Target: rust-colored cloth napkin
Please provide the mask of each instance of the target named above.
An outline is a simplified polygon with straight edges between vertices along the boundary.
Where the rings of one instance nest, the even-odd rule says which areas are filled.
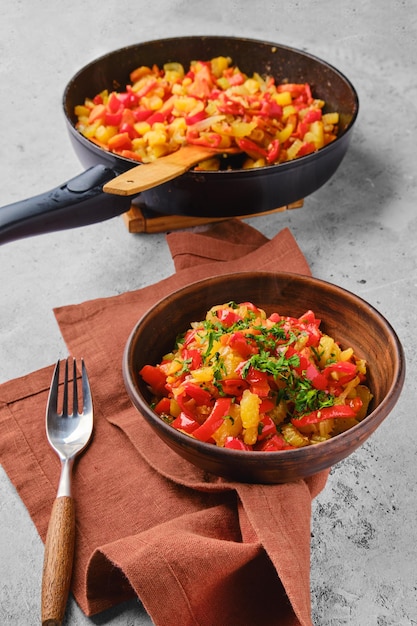
[[[223,626],[311,625],[310,578],[310,534],[311,502],[324,486],[329,472],[323,472],[307,480],[281,485],[254,485],[234,483],[202,472],[164,446],[131,405],[124,388],[121,369],[123,348],[136,321],[154,302],[174,290],[200,278],[248,269],[292,271],[309,274],[308,265],[288,228],[270,240],[237,219],[218,224],[204,232],[176,232],[167,236],[177,273],[151,286],[119,295],[55,309],[55,314],[71,355],[85,359],[94,396],[95,420],[93,441],[75,467],[73,491],[76,503],[76,550],[72,590],[82,610],[90,616],[137,595],[157,626]],[[46,441],[44,418],[53,365],[0,386],[0,460],[28,510],[44,541],[52,505],[59,477],[59,460]]]

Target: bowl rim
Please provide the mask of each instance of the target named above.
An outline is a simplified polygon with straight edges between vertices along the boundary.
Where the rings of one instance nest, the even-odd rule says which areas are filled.
[[[405,378],[406,363],[404,349],[397,333],[386,317],[362,297],[347,289],[327,280],[293,272],[250,271],[246,271],[218,274],[194,281],[171,292],[157,301],[138,319],[130,333],[123,353],[122,370],[126,390],[136,408],[143,405],[146,411],[137,409],[140,415],[149,423],[156,422],[157,428],[167,433],[170,439],[174,429],[160,418],[149,406],[138,390],[129,367],[131,354],[134,346],[134,341],[140,325],[146,320],[150,318],[156,309],[165,303],[167,298],[174,296],[180,296],[196,288],[204,287],[205,284],[214,280],[221,281],[234,278],[244,279],[251,276],[270,278],[280,277],[305,283],[312,283],[318,286],[328,287],[355,300],[375,315],[386,329],[391,338],[396,349],[395,366],[392,381],[387,393],[376,408],[371,411],[361,422],[347,430],[328,440],[300,448],[268,452],[268,458],[276,460],[280,458],[288,460],[295,459],[306,450],[311,454],[315,450],[320,450],[324,444],[329,452],[333,447],[338,449],[342,440],[361,445],[359,433],[363,428],[365,422],[375,418],[382,413],[386,406],[393,408],[396,402],[395,392],[401,393]],[[245,463],[258,463],[261,458],[265,459],[265,452],[256,450],[246,451],[226,449],[206,442],[199,441],[180,431],[175,430],[175,435],[179,441],[192,446],[196,450],[203,453],[209,451],[211,456],[217,459],[245,459]],[[376,420],[377,425],[384,420],[383,415],[380,420]]]

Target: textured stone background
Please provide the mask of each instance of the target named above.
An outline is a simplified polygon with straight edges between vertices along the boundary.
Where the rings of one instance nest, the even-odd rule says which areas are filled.
[[[291,229],[316,275],[354,291],[375,306],[391,321],[403,342],[409,364],[404,393],[391,416],[359,451],[333,469],[327,487],[313,505],[311,595],[315,626],[407,626],[417,623],[416,561],[417,543],[417,512],[415,424],[417,347],[415,323],[417,271],[416,163],[415,136],[417,125],[416,33],[417,9],[414,0],[360,0],[342,4],[324,0],[270,2],[154,0],[100,1],[21,0],[0,5],[0,103],[1,171],[0,200],[1,206],[52,188],[82,171],[70,146],[61,109],[61,96],[67,82],[79,68],[105,52],[141,41],[176,35],[214,34],[247,36],[299,47],[327,60],[350,78],[359,93],[361,106],[352,144],[341,168],[327,185],[306,200],[303,209],[250,220],[251,224],[270,237],[287,225]],[[129,235],[120,217],[106,223],[17,242],[0,247],[0,381],[5,381],[46,365],[67,354],[51,311],[53,307],[138,288],[168,275],[174,271],[163,235]],[[29,625],[38,623],[43,546],[27,513],[5,473],[0,468],[0,625]],[[67,612],[67,624],[150,625],[140,602],[133,602],[88,620],[72,599]]]

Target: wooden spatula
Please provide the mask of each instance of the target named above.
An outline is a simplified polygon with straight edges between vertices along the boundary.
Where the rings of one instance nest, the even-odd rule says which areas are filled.
[[[160,158],[150,163],[137,166],[127,171],[108,182],[103,187],[103,191],[107,193],[119,195],[133,195],[154,187],[173,179],[183,174],[199,162],[212,157],[220,153],[235,154],[239,152],[239,148],[232,148],[224,150],[215,149],[196,145],[186,145],[175,152],[166,156]]]

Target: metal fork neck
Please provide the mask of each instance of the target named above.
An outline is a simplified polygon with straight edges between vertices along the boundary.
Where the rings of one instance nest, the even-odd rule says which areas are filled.
[[[61,459],[62,469],[56,497],[60,497],[65,496],[71,497],[71,482],[72,470],[74,459],[70,457],[70,459]]]

